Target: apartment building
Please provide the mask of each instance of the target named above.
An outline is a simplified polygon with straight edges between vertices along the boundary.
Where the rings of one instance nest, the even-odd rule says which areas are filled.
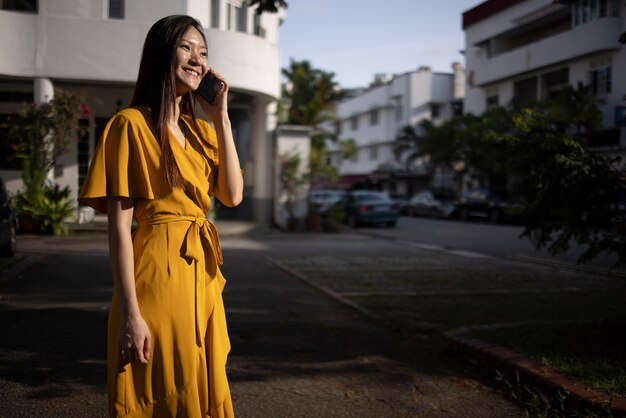
[[[76,93],[82,97],[90,111],[80,122],[87,132],[59,161],[51,175],[57,184],[70,187],[75,197],[85,176],[97,141],[109,117],[130,103],[144,40],[151,25],[162,17],[174,14],[186,14],[197,18],[202,24],[208,43],[210,65],[229,79],[231,93],[229,107],[231,121],[246,181],[245,200],[233,215],[267,222],[271,218],[272,190],[272,134],[275,126],[273,106],[280,93],[280,77],[278,32],[284,13],[259,15],[242,0],[2,0],[0,7],[0,122],[26,104],[51,100],[56,88]],[[19,166],[9,165],[3,157],[0,175],[13,193],[21,187]]]
[[[626,39],[626,2],[618,0],[488,0],[463,13],[463,27],[466,37],[466,50],[467,86],[465,98],[465,112],[480,114],[491,106],[505,105],[512,100],[522,104],[551,97],[568,84],[575,86],[580,82],[589,85],[592,93],[603,100],[603,131],[590,138],[590,150],[626,156]]]
[[[416,70],[399,75],[380,74],[376,76],[372,87],[338,103],[336,109],[338,137],[340,141],[352,139],[356,146],[356,154],[352,158],[344,159],[341,150],[335,145],[330,154],[331,164],[337,168],[341,177],[340,182],[341,187],[348,188],[362,186],[409,195],[427,186],[432,174],[428,161],[424,159],[409,159],[394,152],[394,144],[404,128],[409,126],[415,129],[422,120],[429,119],[437,124],[449,119],[454,115],[462,113],[462,102],[464,94],[464,71],[461,64],[453,63],[453,73],[444,73],[432,72],[429,67],[421,67]]]

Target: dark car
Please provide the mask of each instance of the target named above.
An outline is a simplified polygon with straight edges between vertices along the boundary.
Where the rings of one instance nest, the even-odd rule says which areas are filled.
[[[317,190],[309,192],[309,201],[310,203],[320,215],[324,216],[328,213],[329,209],[340,201],[344,195],[344,191],[336,190],[325,189],[323,190]]]
[[[403,214],[408,214],[408,199],[406,195],[399,193],[391,192],[387,194],[389,195],[389,197],[393,202],[397,204],[400,213]]]
[[[438,218],[451,218],[456,212],[456,204],[457,196],[452,192],[441,192],[428,189],[420,192],[415,195],[409,200],[408,207],[408,213],[413,216],[426,216]]]
[[[495,193],[486,188],[472,188],[464,192],[459,199],[458,206],[458,215],[460,220],[467,220],[471,218],[481,218],[486,219],[493,223],[497,223],[505,220],[510,221],[517,220],[521,212],[521,207],[511,199],[504,195]]]
[[[0,256],[5,257],[9,257],[14,255],[16,250],[16,244],[17,240],[16,235],[16,217],[10,205],[8,194],[5,187],[4,182],[0,178]]]
[[[346,213],[346,220],[349,225],[353,227],[364,224],[384,224],[391,227],[396,225],[399,215],[399,206],[391,200],[386,193],[370,191],[354,191],[345,195],[339,204],[342,205]]]

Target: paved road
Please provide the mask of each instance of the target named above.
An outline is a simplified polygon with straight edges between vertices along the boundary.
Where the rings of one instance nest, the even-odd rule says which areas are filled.
[[[513,258],[535,259],[542,262],[575,265],[578,256],[582,251],[581,247],[573,244],[571,250],[552,258],[546,251],[536,251],[530,241],[526,238],[519,238],[523,231],[523,226],[500,224],[495,225],[482,221],[475,221],[465,222],[457,220],[434,219],[419,217],[412,217],[402,216],[396,228],[372,227],[361,227],[355,231],[401,240],[414,242],[427,247],[438,247],[448,249],[457,249],[477,252],[500,257]],[[594,262],[590,263],[588,267],[595,269],[608,269],[616,262],[616,257],[607,255],[598,257]]]
[[[473,373],[454,365],[444,354],[422,351],[419,346],[405,344],[403,334],[366,318],[275,267],[272,261],[279,258],[356,254],[363,257],[405,253],[415,257],[428,257],[428,252],[390,244],[387,240],[352,234],[326,235],[270,234],[261,237],[224,239],[225,275],[229,280],[225,296],[233,349],[229,361],[229,371],[236,411],[239,417],[511,417],[523,415],[518,407],[497,393]],[[76,235],[60,238],[20,237],[20,251],[27,255],[24,270],[5,277],[0,283],[0,358],[0,417],[101,417],[105,410],[105,333],[107,310],[111,289],[105,235]]]

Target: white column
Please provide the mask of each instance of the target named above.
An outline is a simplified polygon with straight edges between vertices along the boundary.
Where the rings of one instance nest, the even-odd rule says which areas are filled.
[[[46,78],[35,78],[34,81],[34,99],[35,103],[39,104],[46,103],[50,101],[54,98],[54,86],[50,79]]]
[[[253,198],[253,219],[257,222],[261,222],[266,223],[271,221],[272,215],[272,179],[273,175],[272,164],[272,133],[268,131],[268,108],[272,102],[268,99],[259,97],[255,97],[251,110],[251,160],[246,168],[245,178],[246,184],[253,187],[252,200]]]
[[[34,91],[33,98],[34,102],[39,105],[50,102],[54,97],[54,86],[50,79],[46,78],[34,78],[33,91]],[[54,167],[46,175],[46,180],[49,181],[54,182],[55,177],[54,174]]]

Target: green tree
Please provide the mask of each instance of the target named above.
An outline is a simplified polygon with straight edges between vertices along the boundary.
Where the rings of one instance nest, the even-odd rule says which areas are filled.
[[[77,137],[79,128],[78,119],[87,109],[76,95],[57,90],[53,101],[39,105],[35,104],[24,107],[18,114],[10,116],[5,127],[8,131],[7,141],[10,147],[15,150],[21,164],[24,189],[14,197],[15,206],[22,226],[32,223],[35,230],[48,233],[61,234],[66,232],[65,219],[73,213],[74,207],[69,188],[60,188],[56,185],[46,182],[46,176],[55,165],[58,158],[67,151],[72,140]]]
[[[253,6],[257,5],[258,6],[255,13],[259,15],[263,13],[277,13],[281,7],[286,9],[288,5],[285,0],[248,0],[248,5]]]
[[[505,132],[491,132],[489,142],[505,144],[516,159],[510,161],[509,170],[518,180],[518,190],[526,208],[526,226],[523,236],[528,237],[538,249],[545,248],[554,255],[568,250],[572,241],[586,248],[579,258],[579,262],[588,262],[601,253],[608,253],[617,256],[616,265],[626,266],[626,215],[624,205],[626,201],[626,169],[618,158],[589,152],[586,147],[588,135],[601,127],[601,114],[598,108],[599,102],[584,85],[580,85],[576,88],[566,88],[555,99],[544,101],[515,113],[512,118],[513,128]]]
[[[400,134],[396,142],[398,151],[410,149],[416,155],[430,155],[431,164],[448,167],[465,167],[468,173],[486,183],[495,178],[504,178],[503,185],[519,199],[524,207],[526,226],[522,236],[529,238],[539,250],[545,248],[553,255],[567,251],[573,241],[585,248],[578,262],[588,262],[601,253],[613,253],[617,258],[616,265],[626,265],[626,217],[624,208],[626,196],[626,170],[619,159],[589,152],[586,147],[590,135],[601,128],[600,100],[592,95],[588,87],[581,84],[563,89],[555,98],[538,102],[522,109],[513,105],[491,109],[480,116],[468,114],[450,120],[438,126],[427,120],[420,124],[419,134],[410,134],[410,127]]]
[[[336,178],[336,172],[333,167],[328,164],[328,153],[327,140],[338,140],[333,128],[336,118],[333,113],[334,107],[334,102],[343,97],[343,92],[334,78],[334,73],[314,68],[308,60],[298,61],[291,60],[289,67],[281,71],[286,80],[283,86],[281,99],[278,110],[279,123],[305,125],[313,128],[309,165],[310,179],[315,182],[324,179],[331,179]]]

